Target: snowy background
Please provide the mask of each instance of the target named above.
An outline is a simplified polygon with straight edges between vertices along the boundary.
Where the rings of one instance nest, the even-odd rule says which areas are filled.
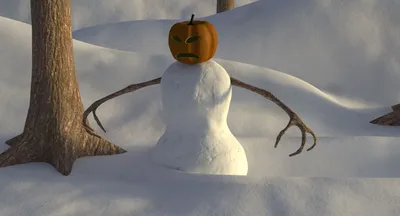
[[[22,165],[0,169],[0,215],[39,216],[89,215],[194,216],[206,215],[253,216],[331,215],[400,216],[400,128],[371,125],[369,121],[391,111],[389,106],[400,102],[400,2],[395,0],[283,0],[237,1],[237,9],[214,16],[216,1],[202,0],[72,0],[73,29],[76,69],[83,101],[86,107],[99,98],[129,85],[158,77],[174,61],[169,52],[167,42],[168,31],[173,23],[186,19],[193,13],[210,21],[216,26],[220,41],[215,60],[223,66],[231,76],[270,91],[291,107],[318,136],[318,146],[313,150],[292,158],[287,157],[300,146],[299,130],[292,128],[277,149],[273,148],[275,137],[288,121],[287,115],[276,105],[251,92],[234,87],[231,107],[228,118],[229,126],[245,149],[249,162],[249,175],[245,177],[193,175],[167,170],[154,165],[149,161],[148,152],[154,146],[164,129],[160,116],[160,86],[152,86],[107,102],[99,109],[98,114],[108,132],[104,135],[114,143],[128,150],[125,154],[115,156],[82,158],[75,163],[72,174],[67,177],[62,176],[49,165],[41,163]],[[31,65],[31,27],[29,23],[29,0],[0,0],[0,143],[16,135],[22,130],[28,106]],[[0,150],[5,150],[8,146],[0,144]]]

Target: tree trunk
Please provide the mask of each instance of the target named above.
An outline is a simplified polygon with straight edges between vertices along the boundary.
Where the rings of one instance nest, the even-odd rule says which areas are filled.
[[[67,175],[71,172],[74,161],[79,157],[99,155],[108,155],[126,152],[101,137],[88,134],[84,128],[82,122],[84,108],[81,99],[74,66],[70,4],[70,0],[31,0],[32,38],[32,70],[30,100],[28,112],[23,133],[7,141],[11,147],[0,155],[0,167],[31,162],[46,162],[52,165],[63,175]]]
[[[235,7],[234,0],[217,0],[217,13],[224,12],[224,11],[233,9]]]

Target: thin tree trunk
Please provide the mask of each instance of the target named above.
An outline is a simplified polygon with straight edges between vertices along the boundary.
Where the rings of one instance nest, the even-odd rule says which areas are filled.
[[[74,66],[70,4],[70,0],[31,0],[32,34],[32,70],[30,100],[28,112],[23,133],[6,142],[12,147],[0,154],[0,167],[30,162],[46,162],[52,165],[63,175],[68,175],[71,171],[73,163],[77,158],[85,156],[104,155],[123,153],[124,150],[112,144],[103,138],[86,133],[82,123],[84,109],[82,104]]]
[[[224,11],[233,9],[235,7],[234,0],[217,0],[217,13],[224,12]]]

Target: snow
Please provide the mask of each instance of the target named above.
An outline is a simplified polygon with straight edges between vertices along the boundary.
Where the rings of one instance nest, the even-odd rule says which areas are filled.
[[[234,176],[192,174],[167,169],[152,162],[150,154],[166,127],[162,119],[160,85],[146,88],[117,98],[102,105],[97,112],[108,132],[104,136],[129,152],[120,155],[82,158],[77,161],[70,176],[63,177],[49,165],[42,163],[28,164],[0,169],[0,215],[38,216],[137,215],[145,216],[260,215],[301,215],[310,216],[331,215],[396,216],[400,214],[400,128],[371,125],[368,121],[391,111],[389,105],[398,104],[400,71],[398,65],[399,5],[397,1],[383,0],[287,1],[269,0],[247,5],[229,12],[210,17],[222,40],[215,59],[231,76],[271,92],[293,109],[318,136],[318,144],[313,150],[291,158],[287,156],[300,146],[299,130],[292,128],[282,139],[277,149],[273,147],[276,136],[288,121],[288,117],[280,108],[251,92],[236,87],[232,88],[232,99],[227,122],[232,133],[244,148],[248,161],[248,176]],[[114,50],[74,40],[76,68],[83,102],[86,108],[97,99],[131,84],[150,80],[160,76],[174,61],[170,54],[156,51],[169,48],[164,36],[156,34],[170,28],[164,24],[172,21],[144,21],[132,36],[123,34],[134,30],[127,27],[136,25],[140,21],[98,26],[99,35],[79,33],[82,38],[105,38],[101,28],[114,30],[114,40],[129,47],[133,44],[139,45],[135,52]],[[31,65],[31,33],[29,25],[0,16],[0,143],[21,132],[28,108]],[[0,11],[17,11],[5,7],[21,1],[0,0],[8,5],[0,5]],[[169,8],[184,8],[186,0]],[[179,14],[166,12],[170,18],[179,18]],[[84,18],[80,26],[91,26]],[[226,34],[222,29],[223,23],[230,21],[226,25]],[[124,1],[103,1],[114,2],[123,6]],[[5,150],[8,146],[1,144],[0,150]],[[203,14],[213,14],[211,9]]]
[[[343,95],[352,99],[361,100],[368,104],[390,106],[400,101],[400,76],[398,72],[400,68],[400,18],[398,14],[400,7],[399,1],[388,0],[262,0],[235,9],[229,12],[204,18],[214,24],[219,37],[219,45],[215,57],[224,59],[256,65],[281,71],[302,79],[322,90],[335,94]],[[74,31],[74,38],[83,41],[93,44],[114,49],[152,54],[156,53],[168,55],[170,50],[164,44],[168,37],[169,28],[177,21],[190,20],[190,15],[173,20],[130,21],[91,27]],[[362,85],[354,84],[356,82],[364,83]],[[196,18],[202,19],[196,14]]]
[[[191,173],[206,174],[233,175],[247,175],[248,169],[248,165],[246,155],[244,149],[231,132],[227,124],[227,120],[232,94],[232,89],[229,75],[223,67],[213,60],[209,60],[200,64],[188,65],[180,62],[176,62],[170,65],[162,75],[161,84],[162,108],[161,116],[166,127],[164,132],[157,143],[152,153],[152,157],[155,162],[166,167]]]

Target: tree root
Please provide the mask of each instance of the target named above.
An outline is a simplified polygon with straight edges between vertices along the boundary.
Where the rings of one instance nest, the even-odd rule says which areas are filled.
[[[387,114],[375,119],[369,122],[373,124],[392,126],[400,126],[400,104],[396,104],[391,107],[393,111],[393,112]]]
[[[22,136],[22,134],[16,137],[18,137],[18,143],[16,138],[9,144],[12,146],[5,151],[0,154],[0,167],[5,167],[19,164],[23,164],[31,162],[42,162],[38,156],[37,152],[32,148],[33,144],[29,142],[32,140],[27,137]]]
[[[23,133],[22,133],[4,142],[8,145],[11,146],[15,144],[20,143],[20,142],[23,137]]]
[[[51,165],[59,172],[63,175],[70,175],[74,163],[79,157],[92,156],[108,155],[121,154],[127,151],[115,145],[103,138],[87,134],[83,128],[83,133],[78,136],[72,136],[77,139],[73,139],[70,137],[65,137],[52,138],[52,140],[45,141],[37,139],[37,136],[33,135],[22,134],[14,138],[9,141],[11,147],[2,153],[0,155],[0,167],[4,167],[33,162],[45,162]],[[50,136],[54,137],[58,136]]]

